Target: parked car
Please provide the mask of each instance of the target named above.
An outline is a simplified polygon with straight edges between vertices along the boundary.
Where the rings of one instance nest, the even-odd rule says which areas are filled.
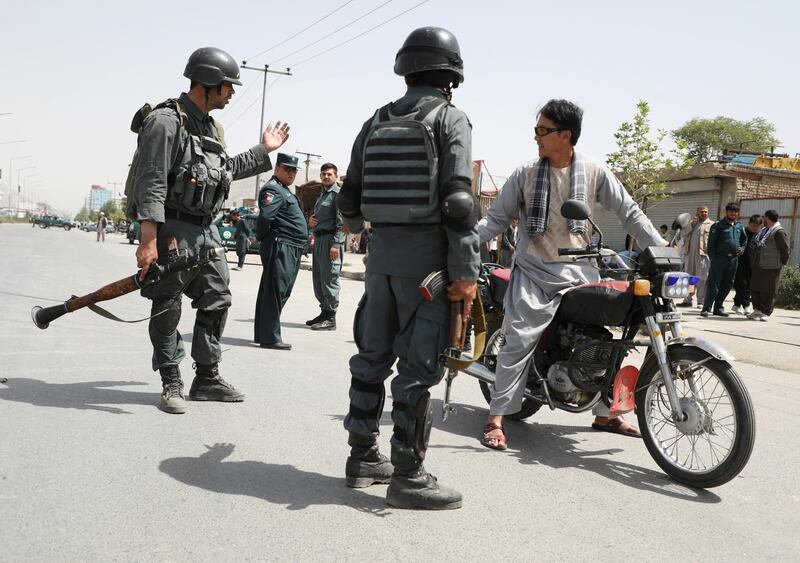
[[[235,228],[230,220],[230,210],[227,209],[220,212],[214,222],[218,229],[224,248],[235,252],[236,247],[235,236]],[[255,233],[257,214],[251,213],[249,209],[245,208],[240,210],[242,220],[244,220],[252,232]],[[255,254],[259,253],[260,244],[256,239],[256,242],[250,244],[248,253]]]
[[[88,222],[84,224],[83,229],[83,230],[87,232],[91,232],[96,231],[97,226],[97,222]]]

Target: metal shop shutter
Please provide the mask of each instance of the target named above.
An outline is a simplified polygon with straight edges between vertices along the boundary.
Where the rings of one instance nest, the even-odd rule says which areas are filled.
[[[713,214],[719,205],[720,193],[717,189],[699,192],[678,193],[665,200],[648,202],[646,214],[656,228],[663,224],[671,227],[673,221],[681,213],[687,212],[694,216],[698,206],[705,206],[709,208],[710,216],[714,219]],[[612,213],[607,211],[598,204],[595,207],[593,219],[603,233],[605,245],[618,251],[623,249],[626,236],[616,216]]]

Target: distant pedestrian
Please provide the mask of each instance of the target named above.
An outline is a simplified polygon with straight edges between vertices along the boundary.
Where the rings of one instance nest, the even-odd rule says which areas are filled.
[[[734,284],[735,295],[734,296],[734,306],[731,308],[733,313],[748,315],[753,312],[751,305],[751,294],[749,286],[752,270],[754,238],[760,229],[762,224],[762,219],[760,215],[756,214],[751,216],[748,222],[748,226],[746,231],[747,241],[744,252],[738,262]]]
[[[753,320],[766,321],[773,311],[775,298],[779,285],[782,268],[787,264],[789,257],[789,240],[786,232],[779,221],[779,216],[776,210],[769,210],[764,213],[763,226],[753,240],[754,246],[754,260],[750,286],[754,310],[748,317]]]
[[[701,313],[702,317],[707,317],[711,314],[718,316],[726,317],[730,314],[724,311],[723,303],[731,290],[740,256],[743,254],[747,239],[743,225],[737,221],[739,209],[738,204],[730,203],[725,206],[725,216],[714,224],[709,233],[707,249],[711,261],[708,278],[708,285]]]
[[[96,230],[97,234],[97,242],[105,242],[105,233],[108,223],[108,222],[103,211],[99,213]]]
[[[510,226],[506,230],[502,236],[501,245],[500,244],[499,264],[506,268],[510,268],[511,267],[513,255],[515,251],[517,239],[517,232],[519,221],[518,219],[513,219]]]

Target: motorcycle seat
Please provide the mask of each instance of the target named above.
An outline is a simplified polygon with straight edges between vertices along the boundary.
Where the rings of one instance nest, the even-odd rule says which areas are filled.
[[[490,276],[491,297],[494,302],[498,304],[502,304],[509,284],[511,269],[505,268],[496,268],[491,271]]]
[[[586,325],[603,326],[619,326],[624,325],[629,313],[635,302],[635,297],[630,289],[630,283],[623,281],[608,281],[578,286],[566,292],[563,296],[557,313],[559,318],[563,321]]]

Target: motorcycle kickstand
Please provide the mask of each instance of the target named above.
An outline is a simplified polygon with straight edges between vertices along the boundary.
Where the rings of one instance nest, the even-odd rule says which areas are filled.
[[[446,376],[444,400],[442,406],[442,421],[446,421],[450,413],[456,414],[456,408],[450,405],[450,394],[453,381],[459,372],[454,369],[449,369]]]

